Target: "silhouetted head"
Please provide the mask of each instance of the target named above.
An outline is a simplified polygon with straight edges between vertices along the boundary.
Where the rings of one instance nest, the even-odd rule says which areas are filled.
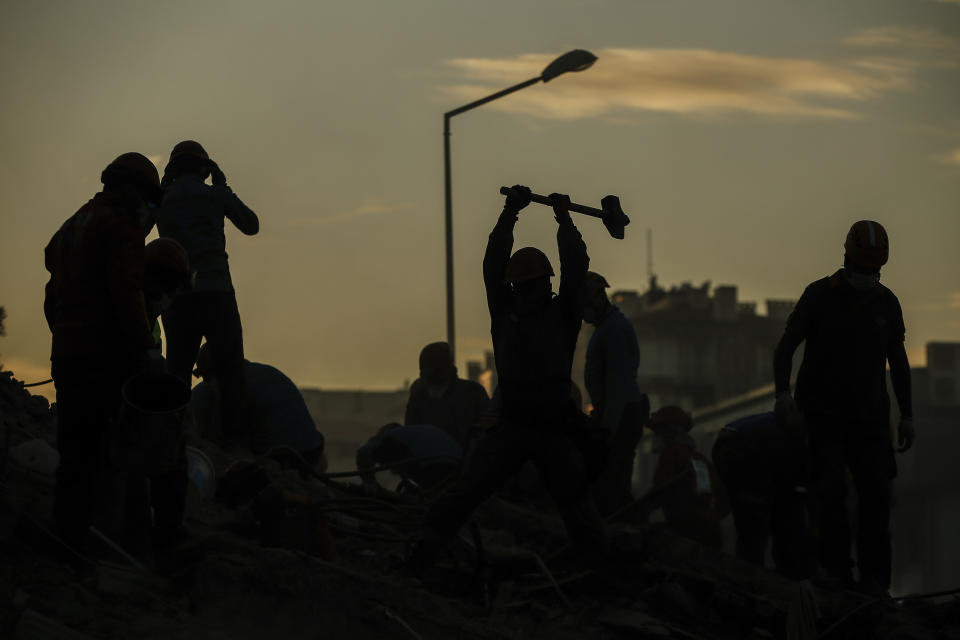
[[[149,314],[155,317],[168,308],[176,291],[190,280],[189,257],[181,245],[174,240],[167,238],[159,238],[147,244],[144,250],[144,268],[143,291]]]
[[[649,429],[654,432],[654,451],[661,451],[666,444],[679,440],[689,441],[688,433],[693,425],[692,415],[679,406],[672,405],[663,407],[651,415],[648,424]]]
[[[554,274],[550,261],[542,251],[533,247],[524,247],[515,252],[511,257],[507,265],[505,280],[511,287],[514,297],[514,310],[522,315],[536,311],[544,306],[551,300],[553,293],[550,279]]]
[[[153,163],[143,155],[135,152],[128,152],[119,156],[104,169],[101,175],[101,181],[104,185],[104,191],[120,194],[132,210],[145,203],[156,204],[161,196],[159,175]]]
[[[427,345],[422,349],[419,358],[420,377],[429,385],[444,385],[456,378],[456,369],[451,350],[447,342],[436,342]]]
[[[605,291],[610,286],[603,276],[589,270],[585,276],[581,291],[581,305],[583,318],[586,322],[596,325],[605,317],[611,307],[610,303]]]
[[[211,163],[208,152],[197,142],[190,139],[177,143],[171,152],[164,174],[165,187],[171,181],[182,175],[193,175],[204,181],[209,176]]]
[[[868,290],[876,287],[880,278],[880,270],[887,262],[889,255],[889,241],[886,231],[883,226],[876,222],[868,220],[862,220],[853,224],[848,233],[844,245],[845,252],[844,259],[844,271],[849,282],[858,290]]]

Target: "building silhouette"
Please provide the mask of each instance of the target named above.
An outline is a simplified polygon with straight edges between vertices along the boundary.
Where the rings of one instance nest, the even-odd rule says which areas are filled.
[[[648,290],[643,293],[627,290],[614,291],[610,298],[633,324],[638,340],[640,359],[637,376],[639,388],[649,396],[652,408],[673,404],[691,410],[710,405],[767,384],[773,379],[772,363],[774,350],[794,305],[794,301],[766,300],[766,315],[758,314],[755,302],[739,302],[735,285],[716,286],[711,292],[709,281],[697,286],[686,283],[666,289],[658,284],[656,277],[651,277]],[[583,388],[583,370],[586,348],[593,331],[592,326],[585,324],[581,332],[574,361],[573,380]]]

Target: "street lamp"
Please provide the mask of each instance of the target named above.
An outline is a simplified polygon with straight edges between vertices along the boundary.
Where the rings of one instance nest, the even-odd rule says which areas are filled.
[[[451,188],[450,121],[452,117],[542,81],[547,82],[566,72],[581,71],[590,67],[597,60],[596,56],[585,50],[578,49],[565,53],[551,62],[540,75],[445,113],[444,122],[445,215],[446,279],[446,303],[447,341],[455,358],[454,286],[453,281],[452,203]]]

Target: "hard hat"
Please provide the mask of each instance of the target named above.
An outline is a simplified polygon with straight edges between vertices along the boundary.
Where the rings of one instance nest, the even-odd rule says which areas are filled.
[[[419,366],[421,374],[438,373],[446,373],[450,368],[454,366],[453,356],[448,343],[444,342],[437,342],[426,345],[422,350],[419,357]]]
[[[129,152],[119,156],[104,169],[101,175],[101,180],[103,184],[119,183],[130,184],[140,189],[145,199],[154,202],[159,200],[161,194],[160,187],[160,177],[155,165],[141,153]]]
[[[187,253],[177,241],[167,238],[158,238],[147,244],[144,250],[145,270],[150,271],[159,271],[186,277],[190,272],[189,258]]]
[[[544,276],[551,276],[555,275],[549,260],[543,252],[533,247],[524,247],[515,252],[511,257],[507,265],[505,279],[506,283],[518,283]]]
[[[168,163],[172,163],[176,160],[187,157],[190,157],[202,160],[210,160],[209,155],[202,146],[198,142],[191,140],[185,140],[176,144],[171,152]]]
[[[663,407],[651,415],[649,425],[651,429],[655,431],[672,426],[679,427],[687,431],[691,429],[693,425],[692,417],[689,413],[679,406],[671,405]]]
[[[846,257],[853,266],[869,269],[879,269],[888,261],[889,247],[888,236],[883,226],[874,221],[862,220],[853,224],[848,233],[844,245]]]
[[[587,271],[584,277],[583,288],[585,292],[592,293],[604,289],[609,288],[609,284],[603,276],[593,271]]]

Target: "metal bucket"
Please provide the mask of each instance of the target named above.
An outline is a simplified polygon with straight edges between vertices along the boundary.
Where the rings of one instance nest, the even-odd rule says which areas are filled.
[[[191,392],[187,384],[175,376],[162,372],[145,372],[134,375],[125,382],[122,389],[122,405],[115,435],[112,459],[115,465],[124,470],[134,471],[147,475],[158,475],[174,471],[182,459],[184,443],[184,429]]]

